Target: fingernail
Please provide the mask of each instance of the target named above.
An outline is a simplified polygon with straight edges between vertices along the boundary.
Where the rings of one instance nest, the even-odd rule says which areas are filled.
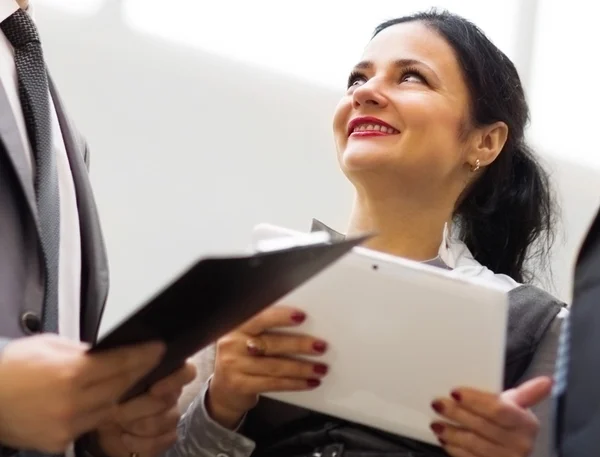
[[[442,434],[445,428],[443,424],[437,423],[432,423],[430,426],[431,430],[437,435],[438,435]]]
[[[461,394],[457,391],[456,390],[451,392],[451,396],[455,401],[460,402],[461,402],[462,398]]]
[[[444,405],[439,401],[433,401],[431,405],[432,409],[439,414],[443,413],[444,409]]]
[[[317,374],[325,375],[328,371],[328,366],[323,364],[315,364],[313,368],[314,372]]]
[[[313,388],[320,386],[321,382],[320,380],[316,379],[311,379],[307,380],[308,387]]]
[[[313,343],[313,350],[318,353],[324,353],[327,349],[327,343],[326,343],[322,341],[318,341]]]
[[[443,446],[446,446],[447,442],[443,439],[442,438],[438,438],[439,443]]]
[[[294,312],[291,317],[292,321],[299,324],[300,323],[304,322],[306,318],[306,316],[304,313],[300,312]]]

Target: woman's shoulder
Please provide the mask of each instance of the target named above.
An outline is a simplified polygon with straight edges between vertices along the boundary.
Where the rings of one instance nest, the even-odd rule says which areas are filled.
[[[550,328],[552,323],[558,321],[553,327],[560,327],[560,323],[564,317],[568,314],[566,304],[551,294],[540,288],[534,285],[526,284],[522,284],[508,291],[509,309],[509,320],[508,324],[509,328],[517,329],[521,328],[524,336],[533,341],[538,342]]]
[[[508,297],[510,305],[519,308],[523,308],[523,312],[530,311],[534,308],[544,307],[556,309],[557,313],[567,305],[561,300],[545,290],[533,284],[519,284],[508,291]]]
[[[531,284],[522,284],[505,275],[495,273],[478,262],[471,253],[465,244],[458,239],[449,237],[445,241],[445,249],[440,252],[454,274],[464,277],[472,277],[500,288],[507,293],[508,305],[507,339],[505,384],[510,387],[521,377],[538,351],[556,346],[564,318],[569,314],[564,302],[541,288]]]
[[[452,273],[463,276],[474,277],[499,287],[506,292],[508,301],[508,316],[507,353],[508,359],[532,356],[544,338],[557,339],[563,318],[569,313],[565,303],[550,293],[533,284],[522,284],[505,275],[495,273],[477,262],[467,251],[456,257],[456,264]],[[453,251],[459,253],[460,246]]]
[[[521,285],[508,292],[509,306],[508,320],[506,374],[505,382],[507,386],[513,385],[534,365],[539,368],[534,371],[540,371],[540,362],[543,366],[543,371],[552,370],[557,345],[563,320],[569,314],[565,304],[555,297],[538,287],[531,285]],[[531,363],[537,359],[538,363]]]

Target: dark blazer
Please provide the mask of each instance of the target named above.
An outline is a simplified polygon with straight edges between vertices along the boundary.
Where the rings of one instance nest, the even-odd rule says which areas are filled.
[[[4,89],[0,86],[0,331],[0,357],[3,346],[12,339],[29,335],[41,325],[44,281],[40,247],[38,214],[36,208],[32,173],[26,162],[25,151]],[[97,212],[88,175],[89,154],[86,143],[70,123],[55,87],[51,82],[51,94],[57,112],[74,181],[80,222],[82,257],[81,305],[81,340],[89,342],[95,340],[108,291],[108,265]]]
[[[581,248],[575,270],[573,305],[571,309],[567,342],[566,381],[566,391],[557,398],[556,420],[556,440],[560,457],[596,457],[600,455],[600,210]]]

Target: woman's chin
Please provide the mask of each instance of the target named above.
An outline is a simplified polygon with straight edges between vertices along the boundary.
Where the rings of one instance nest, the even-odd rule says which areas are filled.
[[[388,151],[375,151],[372,149],[367,150],[363,148],[347,148],[340,157],[340,164],[343,169],[349,172],[352,172],[373,170],[381,167],[390,166],[390,155]]]

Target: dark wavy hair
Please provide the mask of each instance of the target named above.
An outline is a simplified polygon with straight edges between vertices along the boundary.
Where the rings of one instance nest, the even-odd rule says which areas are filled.
[[[554,239],[556,205],[548,174],[525,141],[525,129],[529,119],[529,109],[519,75],[512,61],[491,42],[477,26],[464,18],[446,11],[433,9],[384,22],[376,27],[373,37],[390,26],[411,22],[421,22],[444,38],[454,50],[470,93],[471,106],[470,112],[472,125],[480,126],[502,121],[508,126],[508,138],[499,156],[466,191],[459,201],[455,210],[455,221],[460,231],[460,236],[478,261],[496,273],[505,274],[522,283],[531,281],[535,276],[525,268],[528,263],[545,272],[549,271],[548,258]]]

